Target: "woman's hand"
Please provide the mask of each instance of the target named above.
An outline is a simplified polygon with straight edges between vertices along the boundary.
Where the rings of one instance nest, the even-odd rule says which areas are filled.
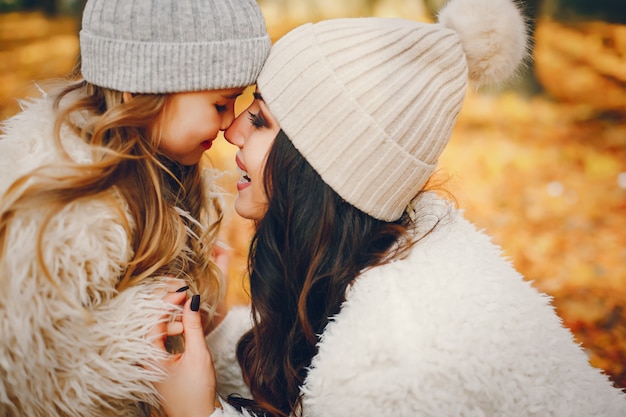
[[[166,285],[155,292],[155,296],[162,299],[169,307],[163,313],[162,320],[148,332],[147,336],[155,345],[164,350],[168,336],[175,336],[183,333],[183,328],[181,320],[182,316],[180,312],[180,307],[185,301],[187,297],[186,292],[189,288],[183,279],[167,278],[164,282]]]
[[[216,389],[215,372],[211,356],[205,341],[200,315],[198,311],[200,303],[199,295],[195,295],[184,304],[182,322],[183,332],[185,339],[185,347],[184,352],[177,354],[168,354],[167,358],[160,362],[160,366],[166,371],[167,375],[166,379],[159,383],[155,383],[155,387],[162,397],[161,402],[164,409],[169,417],[209,417],[215,409]]]

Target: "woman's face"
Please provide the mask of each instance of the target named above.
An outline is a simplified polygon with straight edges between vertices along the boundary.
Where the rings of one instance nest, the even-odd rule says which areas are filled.
[[[219,131],[227,129],[234,120],[234,106],[236,98],[244,92],[242,88],[179,93],[170,96],[159,121],[153,128],[160,137],[159,150],[169,158],[183,165],[193,165],[199,162],[203,153],[210,148]]]
[[[235,210],[241,216],[248,219],[259,220],[263,217],[267,208],[267,197],[264,190],[263,179],[263,173],[266,157],[280,129],[279,125],[270,112],[260,94],[255,93],[255,99],[251,105],[237,117],[230,127],[223,133],[226,140],[239,148],[236,157],[236,162],[242,174],[237,184],[238,195],[235,201]]]

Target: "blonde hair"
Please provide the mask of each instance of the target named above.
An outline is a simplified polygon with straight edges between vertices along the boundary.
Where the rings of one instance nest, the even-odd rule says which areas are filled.
[[[66,157],[62,163],[42,166],[14,182],[0,202],[0,255],[5,256],[9,224],[19,210],[45,205],[50,208],[40,230],[37,257],[39,266],[50,281],[56,284],[43,260],[42,239],[50,220],[70,203],[97,196],[108,200],[119,213],[119,218],[131,239],[133,253],[117,283],[118,290],[132,286],[152,276],[171,276],[184,279],[209,304],[202,307],[211,315],[221,294],[219,268],[211,261],[210,252],[217,235],[223,212],[220,200],[213,193],[217,191],[212,182],[208,184],[201,174],[202,169],[199,165],[184,167],[164,157],[158,150],[159,140],[158,121],[168,104],[168,95],[154,94],[135,95],[131,100],[124,100],[122,92],[96,86],[79,79],[58,92],[54,101],[57,117],[54,128],[55,140]],[[69,129],[91,145],[94,160],[90,163],[75,163],[63,148],[61,137],[65,128]]]

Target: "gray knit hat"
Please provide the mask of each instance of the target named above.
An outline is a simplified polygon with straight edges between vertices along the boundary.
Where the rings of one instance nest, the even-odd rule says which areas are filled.
[[[271,44],[261,10],[255,0],[88,0],[84,10],[80,35],[81,67],[83,78],[96,85],[130,93],[167,93],[243,87],[254,83],[268,53]]]
[[[439,157],[450,137],[468,86],[468,79],[477,84],[502,81],[512,75],[527,53],[524,20],[512,0],[452,0],[439,14],[439,23],[422,23],[399,19],[366,18],[336,19],[300,26],[286,35],[275,44],[257,81],[258,88],[270,110],[294,145],[320,175],[324,181],[349,203],[376,218],[391,221],[398,219],[434,171]]]

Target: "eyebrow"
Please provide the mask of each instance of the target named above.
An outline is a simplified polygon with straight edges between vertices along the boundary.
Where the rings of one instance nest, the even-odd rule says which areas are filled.
[[[232,93],[234,94],[226,95],[222,95],[223,98],[228,99],[235,99],[241,95],[241,93]]]
[[[255,99],[262,101],[264,101],[264,100],[261,94],[257,92],[254,92],[253,95]]]

